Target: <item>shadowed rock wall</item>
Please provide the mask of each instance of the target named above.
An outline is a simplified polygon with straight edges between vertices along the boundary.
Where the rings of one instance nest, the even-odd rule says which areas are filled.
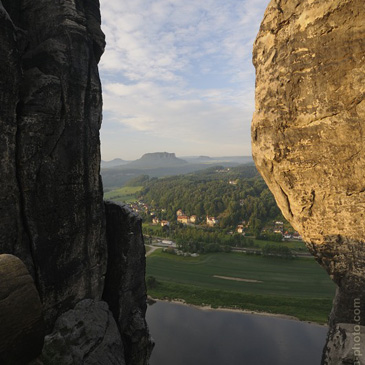
[[[302,235],[308,247],[338,286],[330,321],[329,343],[325,350],[324,363],[335,363],[333,358],[356,362],[355,350],[344,350],[345,346],[334,347],[331,341],[339,337],[344,338],[338,326],[349,324],[360,326],[365,326],[365,154],[364,150],[365,104],[365,9],[363,0],[335,0],[326,2],[318,0],[272,0],[267,9],[254,46],[253,61],[256,68],[256,109],[252,124],[252,145],[255,163],[274,195],[284,215]],[[363,310],[363,316],[353,316],[358,304]],[[347,333],[347,341],[355,336]],[[361,344],[365,350],[365,338]]]
[[[6,59],[2,66],[5,77],[1,105],[7,107],[0,123],[7,133],[1,134],[7,143],[1,145],[3,161],[2,169],[6,169],[1,186],[1,208],[4,213],[0,224],[2,252],[13,253],[22,259],[33,274],[44,306],[46,319],[52,322],[65,306],[69,306],[86,297],[101,298],[103,287],[103,277],[106,271],[106,246],[104,232],[104,211],[99,170],[99,131],[101,120],[101,88],[98,74],[97,63],[104,47],[102,34],[99,27],[94,27],[99,17],[97,1],[44,1],[3,1],[3,32]],[[5,13],[4,8],[9,10],[9,15]]]
[[[99,131],[101,124],[102,97],[97,65],[105,47],[104,36],[100,28],[99,0],[0,0],[0,175],[0,253],[12,254],[20,258],[26,265],[33,278],[41,299],[47,334],[46,347],[48,352],[43,359],[63,363],[85,361],[103,363],[124,361],[124,352],[128,355],[127,364],[137,364],[133,359],[138,358],[138,364],[148,363],[149,352],[142,352],[141,344],[132,343],[144,338],[149,345],[148,329],[145,320],[144,248],[140,224],[131,225],[128,214],[122,215],[109,230],[123,231],[123,239],[127,238],[128,254],[121,262],[109,261],[111,266],[108,270],[108,246],[105,228],[105,213],[100,172],[100,150]],[[124,308],[116,308],[114,299],[106,295],[109,304],[102,301],[106,271],[115,273],[118,279],[114,284],[107,283],[119,289],[116,303]],[[84,313],[89,322],[78,331],[72,329],[74,310],[94,313]],[[95,340],[95,348],[78,353],[78,346],[89,340]],[[97,320],[94,326],[106,329],[91,339],[93,330],[92,314]],[[85,338],[75,342],[73,337],[88,332]],[[108,305],[112,305],[115,322],[111,321]],[[131,340],[130,346],[122,346],[121,338]],[[114,357],[107,360],[108,352],[112,347]],[[137,241],[129,241],[130,233],[138,237]],[[58,354],[56,345],[62,343],[62,353]],[[62,316],[56,327],[52,333],[55,321]],[[85,299],[92,299],[82,305],[78,304]],[[67,345],[76,347],[67,351]],[[114,336],[116,327],[120,333]],[[111,245],[117,241],[113,237]],[[139,329],[137,322],[143,324]]]
[[[124,356],[124,350],[120,334],[116,323],[111,312],[109,311],[107,303],[101,301],[97,302],[90,299],[85,299],[77,304],[74,309],[69,310],[57,319],[53,332],[45,337],[45,344],[41,358],[44,365],[73,365],[78,364],[89,365],[93,364],[104,365],[125,365]]]
[[[126,363],[132,365],[143,365],[146,358],[150,357],[153,346],[145,319],[145,315],[147,308],[145,278],[145,248],[142,233],[142,219],[133,212],[125,205],[114,203],[106,200],[105,204],[106,216],[106,230],[108,245],[108,268],[105,280],[103,299],[108,302],[119,327],[125,349]]]
[[[33,280],[22,261],[13,255],[4,254],[0,256],[0,330],[0,363],[4,365],[22,365],[27,363],[39,354],[42,350],[44,339],[44,325],[42,313],[42,307],[39,296],[34,284]]]

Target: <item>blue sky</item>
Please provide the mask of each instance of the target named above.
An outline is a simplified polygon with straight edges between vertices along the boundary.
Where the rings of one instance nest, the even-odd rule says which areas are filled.
[[[219,156],[250,155],[250,124],[254,108],[254,70],[251,59],[252,46],[269,0],[101,0],[102,28],[106,35],[107,47],[99,65],[103,88],[104,107],[101,134],[103,161],[118,158],[133,160],[148,152],[175,152],[177,156],[200,155]]]

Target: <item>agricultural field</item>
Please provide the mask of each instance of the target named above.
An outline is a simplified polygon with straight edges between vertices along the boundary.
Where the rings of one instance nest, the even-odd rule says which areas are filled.
[[[325,323],[330,310],[335,290],[335,286],[321,267],[311,258],[300,258],[289,260],[236,253],[214,253],[200,256],[195,258],[177,256],[159,251],[152,253],[147,259],[147,277],[152,276],[157,280],[157,284],[149,288],[149,295],[157,298],[182,299],[189,303],[195,304],[244,309],[290,315],[303,320]]]
[[[129,203],[137,200],[137,196],[140,191],[142,190],[142,186],[133,187],[129,186],[125,186],[120,188],[106,192],[104,194],[104,199],[107,200],[112,200],[118,202],[122,202]]]
[[[254,243],[260,248],[262,248],[267,245],[276,245],[276,246],[280,245],[285,246],[289,248],[294,251],[299,251],[308,252],[304,242],[302,241],[286,241],[278,242],[266,240],[261,240],[253,239]]]

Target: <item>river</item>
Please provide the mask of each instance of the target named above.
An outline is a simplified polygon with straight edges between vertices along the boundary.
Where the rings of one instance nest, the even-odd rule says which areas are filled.
[[[325,343],[327,327],[283,318],[229,311],[213,310],[206,310],[180,304],[165,302],[158,302],[149,306],[147,312],[147,319],[151,334],[156,343],[149,365],[294,365],[313,365],[320,364],[322,349]]]

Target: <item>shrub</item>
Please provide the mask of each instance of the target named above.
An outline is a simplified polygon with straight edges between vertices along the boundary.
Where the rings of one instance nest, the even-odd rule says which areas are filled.
[[[156,288],[159,284],[159,283],[155,277],[153,276],[148,276],[146,279],[146,284],[148,289],[152,289]]]

